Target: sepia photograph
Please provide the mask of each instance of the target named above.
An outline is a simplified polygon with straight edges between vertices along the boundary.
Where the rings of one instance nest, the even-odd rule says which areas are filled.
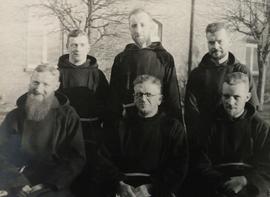
[[[0,55],[1,59],[0,96],[0,197],[266,197],[270,197],[270,6],[270,0],[22,0],[7,0],[0,5]]]

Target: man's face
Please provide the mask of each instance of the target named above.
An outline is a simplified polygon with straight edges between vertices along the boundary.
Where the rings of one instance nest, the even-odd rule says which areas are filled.
[[[228,54],[229,46],[229,39],[228,34],[225,29],[221,29],[216,32],[212,33],[207,32],[206,36],[208,43],[209,54],[214,58],[214,59],[219,60],[223,58]]]
[[[34,72],[31,78],[30,84],[29,87],[29,94],[33,96],[36,99],[40,101],[42,101],[47,98],[54,93],[55,89],[56,91],[59,86],[59,83],[55,78],[50,72]]]
[[[68,42],[67,46],[69,53],[71,62],[74,63],[78,63],[76,62],[83,63],[86,61],[87,55],[90,49],[90,44],[89,46],[88,38],[85,36],[80,36],[76,37],[70,37]]]
[[[251,95],[246,84],[242,83],[237,84],[233,85],[230,85],[226,83],[223,84],[222,95],[222,102],[225,110],[230,117],[235,118],[239,117],[243,113],[245,105],[246,102],[250,99]]]
[[[131,16],[129,20],[129,25],[131,36],[135,43],[139,45],[141,47],[145,47],[151,43],[151,31],[152,23],[151,19],[147,14],[142,12],[143,13],[138,13]]]
[[[137,84],[134,88],[134,101],[137,108],[140,114],[145,117],[150,117],[155,115],[158,111],[158,107],[161,103],[162,99],[162,96],[160,92],[160,88],[155,84],[152,83],[148,81],[146,81],[141,84]]]

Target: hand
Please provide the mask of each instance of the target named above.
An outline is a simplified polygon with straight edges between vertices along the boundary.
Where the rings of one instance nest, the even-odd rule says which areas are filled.
[[[3,197],[8,195],[8,192],[4,190],[0,190],[0,197]]]
[[[122,181],[120,181],[119,184],[119,189],[118,193],[120,196],[121,197],[136,197],[135,193],[131,190],[133,190],[133,187],[127,184],[126,184]]]
[[[17,194],[18,197],[25,197],[29,196],[30,193],[32,189],[29,185],[25,185],[25,187],[24,185],[20,191],[19,189],[19,192]]]
[[[142,185],[136,188],[135,188],[134,192],[136,196],[137,197],[149,197],[151,196],[150,192],[151,186],[151,184],[144,184],[146,185]]]
[[[35,194],[40,192],[41,191],[46,188],[43,184],[38,184],[36,185],[32,187],[31,187],[28,185],[24,186],[18,193],[18,195],[17,193],[18,197],[26,197],[31,195],[32,196],[34,195],[35,197]]]
[[[243,187],[247,185],[247,180],[245,176],[238,176],[234,177],[231,177],[230,180],[224,183],[223,187],[225,190],[225,191],[229,192],[233,192],[235,194],[239,193],[243,188]]]

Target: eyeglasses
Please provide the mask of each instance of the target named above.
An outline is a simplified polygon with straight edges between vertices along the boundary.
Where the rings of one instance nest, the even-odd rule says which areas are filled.
[[[141,97],[146,96],[148,98],[159,95],[161,94],[152,94],[148,92],[142,93],[143,92],[138,92],[133,95],[138,98],[143,98]]]

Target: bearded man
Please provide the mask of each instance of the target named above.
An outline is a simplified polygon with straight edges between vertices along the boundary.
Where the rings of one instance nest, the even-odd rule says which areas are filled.
[[[70,184],[83,168],[85,161],[85,151],[79,117],[73,108],[70,106],[67,98],[59,93],[55,93],[59,86],[59,72],[56,68],[49,65],[38,65],[32,74],[29,87],[29,91],[17,100],[17,107],[6,115],[5,119],[0,128],[0,151],[1,159],[0,174],[8,170],[11,174],[5,174],[6,178],[0,176],[0,190],[4,193],[10,196],[38,196],[40,193],[43,196],[61,196],[66,197],[71,196],[69,189]],[[3,183],[7,177],[11,180],[7,183]]]

